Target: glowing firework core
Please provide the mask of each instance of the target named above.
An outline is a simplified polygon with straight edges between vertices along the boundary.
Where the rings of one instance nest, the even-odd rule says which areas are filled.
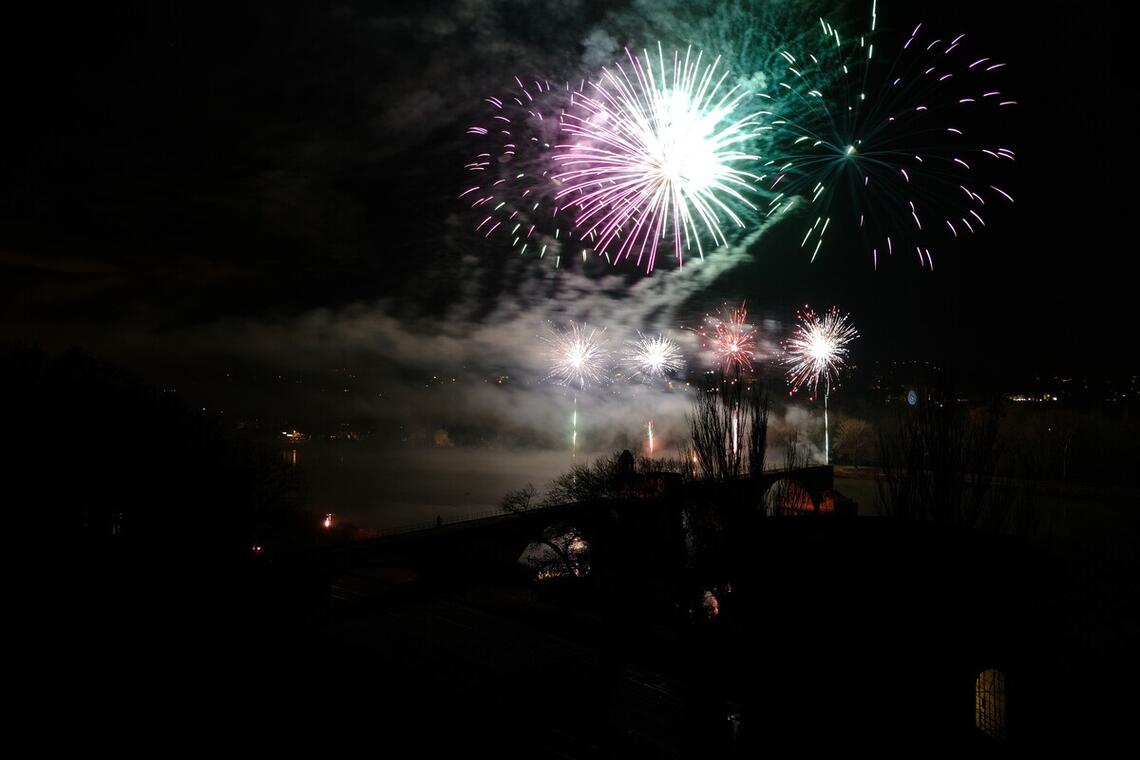
[[[692,114],[692,105],[682,93],[674,92],[667,100],[658,134],[651,132],[646,135],[646,171],[675,186],[686,187],[692,192],[702,192],[711,185],[719,171],[724,171],[714,143],[709,140],[715,127],[714,114]]]
[[[812,359],[817,363],[826,362],[835,354],[836,348],[835,344],[825,336],[817,334],[813,334],[810,338],[810,344],[808,352]]]

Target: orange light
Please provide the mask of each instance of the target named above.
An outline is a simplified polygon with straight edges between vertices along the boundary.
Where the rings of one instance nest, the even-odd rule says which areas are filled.
[[[332,513],[327,513],[323,520],[323,527],[327,529],[331,528],[332,522]]]

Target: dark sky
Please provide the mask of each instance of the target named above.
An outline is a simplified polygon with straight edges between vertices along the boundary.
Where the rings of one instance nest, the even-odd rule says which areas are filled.
[[[622,45],[649,29],[687,42],[684,29],[657,30],[653,14],[636,3],[457,2],[284,4],[141,2],[75,11],[50,8],[5,19],[3,35],[4,156],[0,180],[0,291],[4,338],[87,347],[165,381],[165,373],[212,371],[248,351],[254,362],[300,367],[410,357],[395,339],[441,331],[462,341],[461,324],[500,320],[507,301],[568,303],[583,284],[564,285],[551,271],[521,273],[506,250],[479,249],[458,217],[464,128],[484,96],[527,67],[540,73],[580,66],[591,54],[588,36],[599,29]],[[995,373],[1133,369],[1132,304],[1130,178],[1135,176],[1123,115],[1126,93],[1118,66],[1123,22],[1113,3],[884,2],[879,17],[900,27],[920,20],[971,33],[971,42],[1008,60],[1018,93],[1016,210],[970,244],[940,257],[934,273],[898,264],[873,273],[865,260],[838,250],[810,265],[795,244],[775,245],[694,295],[676,313],[686,320],[726,299],[748,298],[755,311],[781,321],[798,303],[841,304],[860,319],[866,360],[942,356]],[[387,324],[370,355],[361,332],[372,320]],[[292,344],[299,350],[287,359],[275,353]]]

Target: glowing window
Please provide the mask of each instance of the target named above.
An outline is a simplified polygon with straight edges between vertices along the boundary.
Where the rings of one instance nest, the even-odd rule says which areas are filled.
[[[1006,682],[1005,675],[1001,670],[991,669],[982,672],[977,676],[975,694],[976,703],[975,712],[975,724],[979,730],[1004,744],[1006,736]]]

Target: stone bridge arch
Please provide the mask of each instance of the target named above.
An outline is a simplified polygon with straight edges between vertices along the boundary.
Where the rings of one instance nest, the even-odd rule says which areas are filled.
[[[540,578],[561,575],[583,576],[589,573],[597,532],[589,517],[589,510],[581,505],[568,505],[564,507],[536,510],[525,519],[525,529],[516,536],[516,563],[521,562],[534,567]]]
[[[819,466],[785,470],[765,472],[759,486],[759,507],[767,514],[792,514],[830,512],[835,511],[834,486],[834,473],[831,466]]]
[[[770,481],[761,495],[758,507],[765,515],[772,516],[807,513],[818,511],[818,506],[816,501],[800,480],[791,476],[786,476]]]

